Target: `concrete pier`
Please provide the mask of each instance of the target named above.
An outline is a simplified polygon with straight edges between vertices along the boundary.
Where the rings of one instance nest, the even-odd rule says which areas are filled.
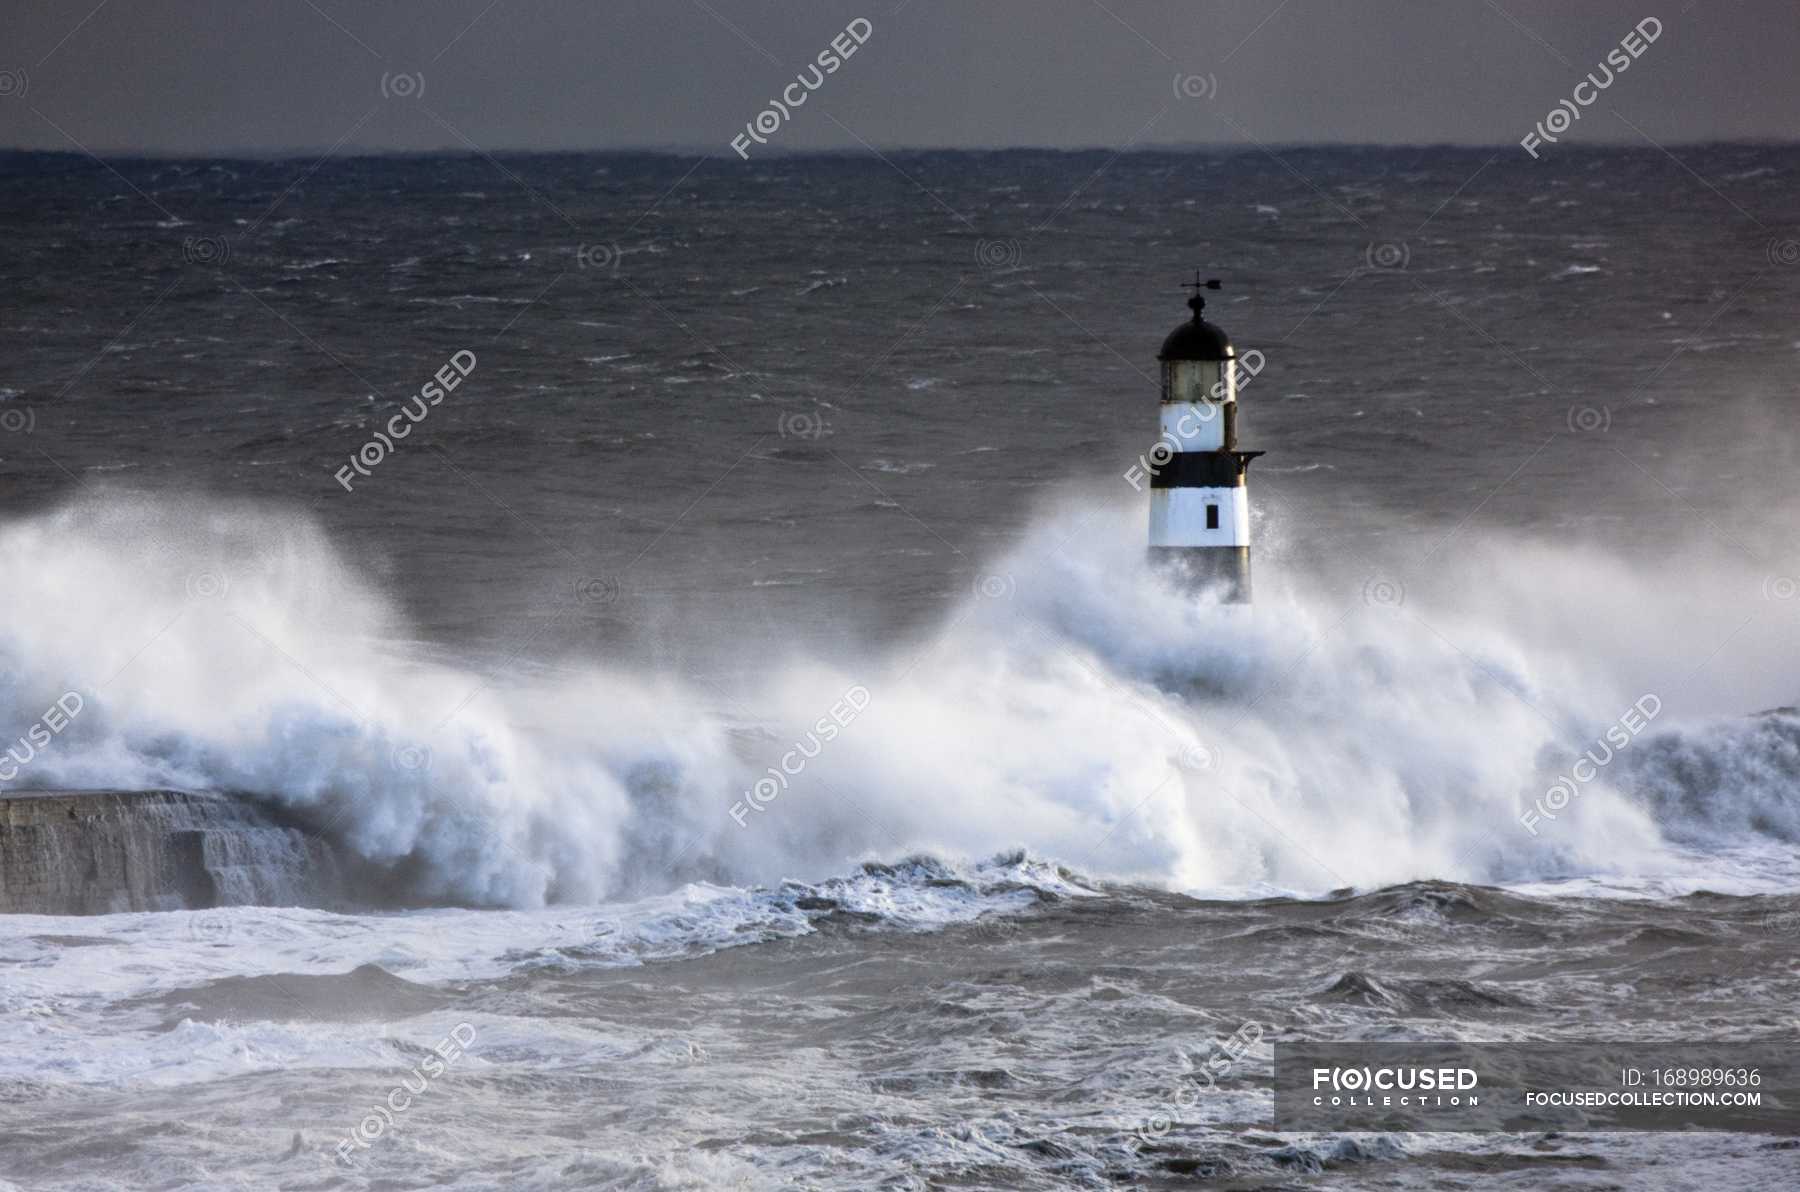
[[[167,790],[97,791],[16,791],[0,793],[0,913],[87,914],[206,908],[229,905],[320,905],[338,885],[336,860],[325,842],[246,799],[222,794]]]

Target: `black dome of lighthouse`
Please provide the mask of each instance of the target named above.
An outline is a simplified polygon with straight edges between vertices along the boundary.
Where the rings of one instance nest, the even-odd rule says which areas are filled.
[[[1205,305],[1204,299],[1197,293],[1187,303],[1194,312],[1193,318],[1179,326],[1166,337],[1158,354],[1159,361],[1219,361],[1235,358],[1235,351],[1227,333],[1220,327],[1205,320],[1201,315]]]

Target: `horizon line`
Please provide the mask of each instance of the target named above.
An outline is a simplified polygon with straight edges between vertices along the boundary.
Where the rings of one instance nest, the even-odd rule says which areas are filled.
[[[618,156],[717,157],[727,161],[733,156],[730,146],[648,144],[606,147],[472,148],[450,145],[424,149],[307,147],[211,149],[123,148],[78,149],[0,146],[0,155],[125,160],[284,160],[312,157],[362,158],[536,156]],[[1177,142],[1131,146],[1122,150],[1110,145],[1063,146],[1042,144],[1015,144],[984,146],[945,146],[921,144],[804,149],[764,149],[746,163],[828,157],[878,159],[881,154],[1116,153],[1122,156],[1170,153],[1264,152],[1270,150],[1504,150],[1516,147],[1516,142],[1448,141],[1277,141],[1262,143],[1233,141],[1225,142]],[[1800,138],[1760,137],[1732,137],[1666,141],[1660,144],[1641,144],[1630,139],[1567,141],[1558,151],[1639,149],[1656,154],[1670,148],[1756,147],[1773,148],[1800,146]]]

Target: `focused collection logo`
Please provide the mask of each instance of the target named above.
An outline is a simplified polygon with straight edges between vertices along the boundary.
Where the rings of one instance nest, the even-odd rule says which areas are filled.
[[[1311,1084],[1313,1106],[1388,1108],[1463,1108],[1479,1105],[1479,1074],[1467,1067],[1364,1066],[1360,1067],[1313,1067]]]
[[[1386,1041],[1349,1043],[1279,1042],[1274,1043],[1274,1128],[1279,1131],[1379,1131],[1464,1132],[1538,1130],[1581,1131],[1690,1131],[1695,1129],[1798,1135],[1800,1123],[1789,1107],[1762,1095],[1770,1089],[1800,1087],[1800,1045],[1777,1043],[1582,1042],[1562,1040],[1491,1043]]]

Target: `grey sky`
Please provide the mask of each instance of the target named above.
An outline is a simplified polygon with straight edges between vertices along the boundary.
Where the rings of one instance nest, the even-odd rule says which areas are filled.
[[[337,0],[124,0],[14,3],[0,45],[0,145],[34,148],[192,152],[380,150],[672,147],[730,152],[729,141],[855,17],[872,23],[870,40],[770,139],[787,150],[879,146],[1097,146],[1308,141],[1516,143],[1647,15],[1659,19],[1663,33],[1573,126],[1570,137],[1637,143],[1794,136],[1800,85],[1800,14],[1792,0],[1703,0],[1686,6],[1649,0],[1228,0],[905,0],[787,3],[759,0],[451,0],[426,4]],[[392,92],[423,78],[423,96],[382,96],[384,75]],[[1177,76],[1196,76],[1188,89],[1217,95],[1178,95]]]

